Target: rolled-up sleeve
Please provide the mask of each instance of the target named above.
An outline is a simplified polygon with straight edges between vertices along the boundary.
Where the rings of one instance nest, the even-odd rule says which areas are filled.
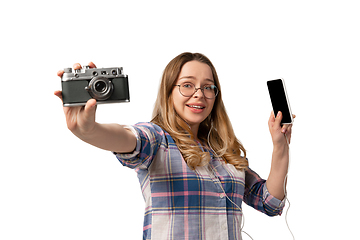
[[[129,129],[135,134],[137,141],[135,150],[131,153],[114,153],[121,164],[128,167],[133,169],[138,168],[145,169],[149,167],[160,146],[162,142],[163,135],[163,130],[158,126],[154,124],[150,123],[139,123],[133,126],[126,126],[125,128]]]
[[[269,216],[281,215],[283,209],[285,205],[285,199],[281,201],[270,194],[267,188],[266,184],[266,180],[260,178],[258,174],[253,171],[249,168],[246,172],[245,179],[245,190],[244,199],[245,203],[257,210],[264,213]]]

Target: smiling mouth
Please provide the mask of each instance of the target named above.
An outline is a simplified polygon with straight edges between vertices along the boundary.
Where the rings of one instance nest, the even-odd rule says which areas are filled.
[[[185,105],[191,108],[198,109],[203,109],[206,107],[195,105]]]

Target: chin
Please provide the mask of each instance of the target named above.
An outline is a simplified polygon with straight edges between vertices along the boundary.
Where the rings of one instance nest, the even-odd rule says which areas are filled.
[[[195,125],[199,125],[207,118],[201,118],[199,119],[185,119],[186,122],[191,126]]]

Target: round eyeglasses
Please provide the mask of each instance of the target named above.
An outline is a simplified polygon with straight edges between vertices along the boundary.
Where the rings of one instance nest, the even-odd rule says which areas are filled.
[[[174,86],[178,86],[180,94],[184,96],[185,97],[190,97],[194,95],[199,89],[201,90],[205,98],[209,99],[213,99],[214,98],[218,95],[219,91],[217,87],[215,85],[211,85],[209,84],[205,85],[201,88],[196,88],[194,84],[190,83],[181,83],[183,84],[176,85]]]

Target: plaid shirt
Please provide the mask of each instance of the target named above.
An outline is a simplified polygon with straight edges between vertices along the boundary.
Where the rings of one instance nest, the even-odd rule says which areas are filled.
[[[137,140],[136,150],[130,154],[116,154],[119,161],[125,166],[135,169],[138,175],[145,203],[145,211],[143,233],[143,240],[173,240],[177,239],[236,240],[241,239],[241,229],[242,212],[232,203],[228,200],[226,196],[240,207],[243,201],[258,210],[270,216],[280,215],[284,206],[284,202],[277,199],[268,192],[265,181],[250,169],[243,171],[236,170],[233,165],[225,163],[223,159],[214,157],[211,151],[205,148],[202,150],[210,152],[212,159],[208,165],[203,167],[197,167],[195,171],[190,169],[185,162],[177,146],[171,136],[157,125],[150,123],[141,123],[127,127],[135,133]]]

